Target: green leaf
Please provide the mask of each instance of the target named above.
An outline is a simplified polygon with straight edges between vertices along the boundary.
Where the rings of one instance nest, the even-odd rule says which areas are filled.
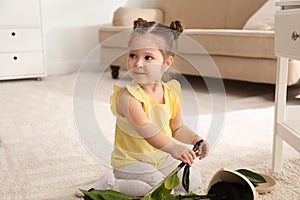
[[[165,196],[171,193],[172,189],[168,189],[164,187],[163,188],[163,196]]]
[[[163,185],[162,185],[159,187],[154,191],[153,192],[151,195],[151,199],[156,200],[158,200],[162,199],[163,195]]]
[[[161,199],[164,200],[176,200],[179,198],[175,195],[173,194],[169,194],[165,196]]]
[[[239,170],[235,170],[245,176],[252,184],[256,185],[260,183],[266,183],[266,180],[260,175],[254,172],[247,169],[237,169]]]
[[[92,198],[88,196],[84,196],[84,198],[83,196],[84,200],[94,200]]]
[[[94,200],[92,198],[88,196],[84,196],[84,198],[83,196],[84,200]]]
[[[132,197],[129,196],[125,194],[121,193],[117,191],[111,190],[98,190],[84,191],[82,190],[83,194],[84,192],[85,196],[87,196],[94,200],[132,200]]]
[[[211,200],[210,196],[206,195],[199,195],[192,193],[188,193],[185,195],[180,195],[176,196],[178,200],[184,199],[185,200],[201,200],[199,199],[204,200]],[[213,197],[212,199],[214,199]],[[216,197],[215,199],[217,199]]]
[[[182,185],[188,194],[189,190],[189,182],[190,168],[187,164],[184,169],[182,180]]]
[[[147,195],[142,198],[142,200],[153,200],[151,197],[152,193],[148,195]]]
[[[93,192],[96,190],[85,191],[87,190],[80,190],[85,196],[84,195],[84,200],[106,200],[102,197],[97,192]]]
[[[112,190],[95,190],[99,192],[102,197],[106,200],[132,200],[132,197],[120,192]]]
[[[167,178],[166,179],[164,183],[164,187],[167,189],[171,190],[180,184],[180,183],[177,173]]]

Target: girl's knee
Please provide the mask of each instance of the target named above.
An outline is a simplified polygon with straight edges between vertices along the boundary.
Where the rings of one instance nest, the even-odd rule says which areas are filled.
[[[152,187],[155,186],[161,182],[165,177],[160,171],[156,170],[151,172],[141,173],[136,173],[130,172],[130,173],[118,171],[115,170],[114,172],[115,176],[117,179],[134,180],[138,180],[144,182],[148,184]]]

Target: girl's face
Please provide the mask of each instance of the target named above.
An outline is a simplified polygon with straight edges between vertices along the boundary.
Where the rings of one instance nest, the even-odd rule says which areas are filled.
[[[169,68],[173,61],[172,55],[165,59],[160,49],[163,49],[164,43],[163,39],[159,37],[152,34],[148,34],[146,35],[137,35],[133,36],[129,45],[129,49],[127,61],[127,67],[129,72],[133,79],[134,79],[140,84],[160,83],[164,72]]]

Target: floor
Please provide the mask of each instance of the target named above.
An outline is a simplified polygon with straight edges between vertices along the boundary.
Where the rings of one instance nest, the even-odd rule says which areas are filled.
[[[111,146],[104,146],[113,142],[114,119],[109,110],[109,97],[112,91],[112,86],[116,83],[121,84],[129,81],[127,74],[121,74],[121,79],[111,79],[109,71],[102,74],[94,73],[71,74],[62,76],[50,76],[45,78],[40,82],[31,79],[7,81],[0,81],[0,103],[1,107],[0,118],[0,180],[4,183],[0,187],[0,199],[75,199],[74,194],[75,189],[97,179],[103,173],[109,170],[109,153]],[[257,84],[235,81],[224,81],[224,88],[220,87],[213,88],[213,92],[209,93],[204,80],[199,77],[186,76],[178,78],[182,82],[183,94],[183,106],[186,123],[203,133],[208,130],[212,115],[219,116],[217,111],[223,111],[226,115],[222,124],[222,135],[218,136],[218,143],[214,148],[212,155],[205,160],[198,163],[202,170],[204,182],[207,183],[214,171],[220,167],[226,167],[235,168],[245,166],[270,174],[270,168],[274,96],[274,85]],[[260,199],[272,199],[287,192],[282,189],[285,185],[290,188],[294,183],[289,181],[294,180],[288,171],[278,175],[278,183],[283,185],[275,193],[265,196],[260,196]],[[294,159],[292,163],[288,164],[286,169],[293,168],[298,171],[299,154],[289,147],[285,145],[285,160]],[[300,104],[300,99],[295,98],[300,92],[300,86],[293,86],[289,88],[288,104]],[[291,190],[289,197],[299,197],[297,192]],[[105,137],[93,134],[101,130]],[[205,80],[210,84],[214,80]]]

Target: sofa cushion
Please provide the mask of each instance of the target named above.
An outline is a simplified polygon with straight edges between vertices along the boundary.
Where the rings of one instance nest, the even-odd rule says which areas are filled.
[[[113,20],[112,24],[115,26],[131,26],[133,25],[133,21],[137,19],[139,17],[143,18],[149,21],[163,22],[163,12],[159,9],[147,9],[135,8],[123,7],[119,7],[114,13]]]
[[[217,29],[186,29],[180,37],[178,41],[178,45],[177,49],[178,53],[193,54],[205,54],[227,56],[244,57],[259,58],[276,59],[274,51],[274,31],[246,30]],[[99,40],[103,46],[101,47],[127,48],[128,42],[132,28],[126,27],[107,26],[100,29],[99,32]],[[200,50],[204,47],[203,51]]]
[[[188,38],[192,38],[192,40],[187,39],[186,40],[184,36],[179,38],[178,45],[178,53],[199,54],[199,47],[191,48],[194,42],[195,45],[194,40],[199,43],[203,47],[205,51],[212,55],[217,55],[230,56],[243,57],[262,58],[275,59],[274,48],[274,31],[241,30],[217,29],[187,29],[183,32]]]
[[[269,0],[255,13],[249,18],[243,28],[243,29],[252,30],[274,30],[274,22],[275,14],[276,10],[280,10],[278,6],[275,6],[275,0]]]

